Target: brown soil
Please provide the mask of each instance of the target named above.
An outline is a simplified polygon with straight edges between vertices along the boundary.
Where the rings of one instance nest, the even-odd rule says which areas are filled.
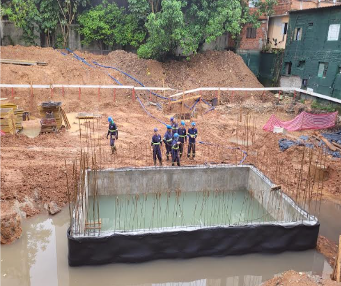
[[[277,277],[273,278],[262,284],[262,286],[280,286],[278,285],[285,286],[313,286],[318,285],[329,286],[334,286],[341,285],[341,283],[338,283],[329,279],[323,279],[319,276],[307,274],[299,272],[300,273],[293,271],[288,271],[284,273],[283,273]]]
[[[244,155],[239,151],[228,149],[223,146],[238,147],[249,152],[245,162],[255,165],[277,184],[281,185],[288,194],[294,196],[297,185],[297,176],[304,147],[300,146],[292,147],[284,152],[279,151],[278,140],[284,137],[297,139],[300,135],[312,135],[312,131],[293,132],[287,135],[268,133],[261,129],[272,113],[284,120],[292,119],[294,115],[285,112],[291,103],[275,102],[268,96],[264,98],[248,93],[234,95],[235,100],[231,100],[232,95],[222,94],[222,101],[226,103],[218,107],[213,111],[206,113],[207,107],[204,103],[199,104],[196,120],[199,132],[199,141],[212,142],[220,146],[199,145],[195,161],[182,158],[182,165],[191,165],[209,163],[238,163]],[[67,202],[66,173],[71,174],[72,162],[79,154],[82,144],[79,139],[78,121],[70,117],[72,132],[63,130],[59,133],[42,135],[31,139],[21,134],[14,136],[1,136],[1,201],[6,207],[1,209],[2,231],[1,243],[9,243],[21,235],[20,222],[14,218],[22,216],[32,216],[49,208],[50,202],[62,208]],[[16,90],[13,99],[9,90],[2,89],[1,97],[8,97],[7,102],[14,102],[37,116],[37,106],[40,102],[48,100],[62,101],[65,112],[93,112],[103,114],[96,131],[99,137],[99,143],[104,150],[103,167],[144,166],[153,165],[149,143],[153,128],[158,127],[162,135],[165,131],[163,125],[147,115],[138,102],[132,100],[131,92],[118,90],[115,103],[111,91],[100,91],[100,95],[94,90],[82,91],[80,101],[78,90],[67,90],[63,97],[62,90],[54,90],[53,96],[49,90],[34,91],[33,97],[28,90]],[[101,63],[113,65],[131,74],[147,85],[154,86],[162,86],[162,79],[166,76],[165,85],[180,89],[204,86],[257,87],[262,86],[247,68],[240,57],[231,52],[209,52],[194,56],[190,61],[159,63],[155,61],[137,59],[136,55],[116,50],[107,56],[100,56],[78,53],[89,61],[96,60]],[[103,69],[90,68],[68,55],[64,56],[55,50],[32,47],[2,47],[2,58],[10,58],[45,61],[49,65],[45,67],[31,67],[8,65],[1,65],[1,83],[24,83],[113,84],[108,76],[103,73]],[[323,196],[341,203],[341,190],[339,186],[341,181],[341,160],[326,156],[326,163],[329,168],[329,177],[323,184]],[[107,116],[113,116],[119,128],[118,155],[113,157],[110,153],[109,143],[105,136],[107,131]],[[166,123],[175,112],[168,107],[161,111],[149,103],[149,94],[139,93],[140,97],[149,112]],[[247,113],[252,116],[251,123],[254,129],[253,144],[248,147],[229,142],[231,138],[239,139],[246,136],[244,125]],[[109,73],[125,84],[132,84],[132,80],[112,70]],[[319,251],[326,254],[329,250],[325,243],[319,243]],[[281,278],[276,278],[286,283],[286,274]],[[302,190],[306,187],[303,183]]]

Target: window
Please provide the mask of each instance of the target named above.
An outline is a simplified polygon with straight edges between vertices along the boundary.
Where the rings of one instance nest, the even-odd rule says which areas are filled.
[[[318,77],[323,78],[325,78],[327,73],[328,67],[328,63],[324,62],[319,62],[318,71]]]
[[[283,35],[286,35],[287,33],[288,27],[288,23],[283,23]]]
[[[305,65],[305,60],[302,60],[298,62],[297,67],[301,69],[303,69]]]
[[[248,27],[250,28],[247,28],[246,38],[256,38],[256,28]]]
[[[249,2],[249,6],[250,8],[254,8],[259,1],[260,0],[250,0]]]
[[[285,65],[285,71],[286,75],[291,75],[291,71],[292,63],[290,62],[286,62]]]
[[[340,24],[332,24],[328,26],[330,27],[329,28],[327,41],[337,41],[339,37],[340,28]]]
[[[302,81],[302,85],[303,87],[307,87],[308,79],[303,79]]]
[[[300,41],[302,37],[302,28],[295,28],[294,35],[294,40],[296,41]]]

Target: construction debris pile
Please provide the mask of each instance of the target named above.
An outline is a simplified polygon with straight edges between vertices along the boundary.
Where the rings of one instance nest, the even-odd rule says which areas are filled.
[[[19,108],[17,105],[10,103],[6,103],[8,104],[3,104],[1,105],[0,126],[1,130],[5,133],[14,134],[19,131],[23,129],[22,123],[24,110]]]

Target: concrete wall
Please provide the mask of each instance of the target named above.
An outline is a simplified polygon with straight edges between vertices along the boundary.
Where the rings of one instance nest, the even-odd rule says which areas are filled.
[[[90,196],[94,187],[94,183],[97,181],[98,195],[105,195],[148,193],[152,193],[181,190],[182,192],[186,192],[210,190],[221,190],[230,191],[249,190],[262,206],[274,217],[276,221],[287,222],[294,222],[302,219],[302,213],[295,203],[289,199],[279,191],[272,191],[270,190],[273,185],[271,181],[255,168],[250,166],[222,166],[206,167],[207,166],[171,168],[155,168],[117,169],[109,169],[96,172],[97,180],[94,179],[94,172],[88,172],[90,187]]]
[[[290,87],[301,88],[302,83],[302,79],[298,76],[281,76],[280,81],[280,87]]]
[[[160,168],[113,169],[102,170],[97,172],[98,192],[99,195],[129,194],[146,193],[153,193],[180,190],[184,192],[211,190],[222,190],[235,191],[247,189],[247,185],[249,168],[245,167],[206,167],[201,167]],[[89,181],[94,182],[93,178],[94,174],[90,171],[89,176]],[[91,196],[93,187],[90,186],[90,194]]]
[[[253,193],[254,198],[274,217],[276,221],[281,222],[291,222],[296,221],[302,218],[300,214],[294,206],[288,202],[288,201],[282,194],[280,190],[276,191],[270,191],[272,185],[271,181],[262,175],[258,170],[254,169],[250,169],[248,181],[248,190]]]
[[[23,30],[20,28],[16,27],[14,23],[7,20],[2,20],[1,23],[1,30],[0,28],[1,34],[1,44],[2,46],[11,45],[21,45],[25,46],[26,44],[23,40],[22,38],[23,34]],[[35,33],[36,37],[35,44],[39,46],[41,44],[40,41],[40,37],[39,33]]]
[[[268,36],[269,41],[271,48],[275,48],[284,49],[285,47],[286,42],[287,34],[284,34],[284,25],[285,23],[289,24],[289,18],[288,14],[283,16],[279,16],[271,17],[269,21]]]

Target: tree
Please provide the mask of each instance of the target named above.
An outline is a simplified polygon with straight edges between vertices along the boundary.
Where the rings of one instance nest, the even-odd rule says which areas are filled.
[[[9,20],[15,23],[15,25],[23,30],[23,40],[28,44],[34,44],[37,37],[35,33],[39,31],[39,27],[36,23],[41,21],[37,8],[35,4],[34,0],[25,0],[27,1],[19,0],[14,0],[6,6],[2,8],[2,13],[8,16]]]
[[[60,9],[58,15],[59,21],[58,21],[60,26],[63,37],[63,44],[66,48],[70,33],[70,25],[74,23],[76,16],[79,11],[80,7],[86,7],[88,1],[86,0],[56,0]]]
[[[162,3],[162,8],[160,12],[150,14],[145,25],[148,31],[148,38],[146,43],[140,46],[138,50],[138,55],[143,58],[153,58],[161,60],[165,58],[167,55],[174,54],[176,48],[184,36],[184,16],[182,12],[182,2],[179,0],[164,0]]]
[[[35,40],[38,38],[37,34],[42,34],[46,39],[46,43],[49,47],[51,44],[51,39],[54,34],[58,24],[58,15],[59,9],[57,3],[53,0],[13,0],[4,5],[3,13],[7,15],[10,21],[14,22],[15,26],[22,28],[23,32],[23,37],[24,41],[28,44],[35,44]]]
[[[143,27],[140,26],[138,19],[131,14],[126,14],[124,8],[118,8],[117,3],[108,4],[106,1],[101,4],[85,12],[78,17],[78,21],[80,25],[79,31],[84,37],[84,43],[89,44],[94,41],[98,41],[103,49],[103,44],[110,46],[117,44],[124,46],[130,45],[134,47],[138,47],[145,37],[146,33]]]
[[[206,0],[193,0],[189,1],[181,0],[163,0],[161,4],[162,8],[160,12],[150,14],[145,25],[148,31],[148,35],[147,42],[139,48],[138,53],[140,57],[147,58],[156,58],[161,59],[168,55],[174,54],[176,47],[181,47],[184,54],[189,55],[198,51],[204,43],[210,43],[220,36],[227,32],[231,34],[233,38],[238,38],[245,24],[251,24],[255,27],[259,27],[260,24],[258,20],[261,15],[271,13],[273,6],[277,0],[266,0],[255,3],[256,8],[252,12],[248,6],[248,1],[240,0],[218,0],[214,1]]]

